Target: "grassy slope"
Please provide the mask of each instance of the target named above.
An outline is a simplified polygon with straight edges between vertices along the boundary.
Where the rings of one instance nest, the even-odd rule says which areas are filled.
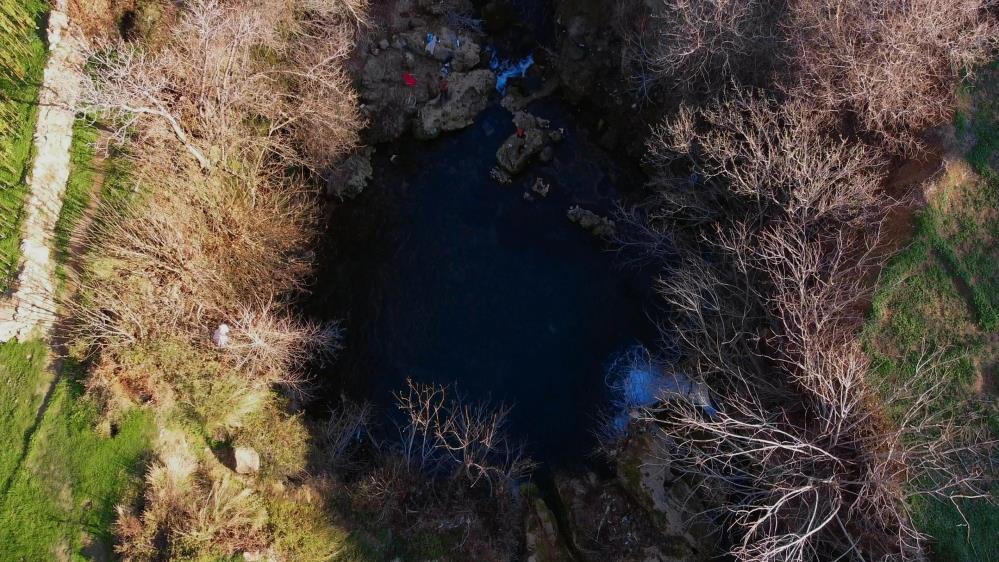
[[[4,94],[0,99],[8,98],[17,117],[16,122],[10,125],[19,133],[13,137],[0,136],[0,155],[11,160],[0,167],[0,293],[7,290],[16,271],[18,257],[20,212],[27,187],[25,183],[32,147],[32,135],[36,119],[38,90],[46,58],[46,48],[40,31],[31,37],[27,50],[31,58],[23,62],[27,71],[24,83],[12,83],[0,77],[0,90]],[[24,0],[21,4],[26,12],[39,17],[44,13],[44,3],[39,0]]]
[[[995,379],[999,369],[999,230],[999,65],[985,70],[964,94],[963,108],[955,115],[956,149],[965,159],[955,163],[933,189],[927,210],[920,217],[913,243],[890,263],[874,299],[873,311],[865,338],[877,368],[871,377],[877,386],[905,384],[921,349],[942,349],[951,362],[945,407],[972,403],[991,411],[992,432],[999,438],[999,401]],[[999,561],[999,508],[982,500],[966,501],[961,506],[971,528],[965,525],[960,513],[952,504],[920,499],[914,505],[919,526],[933,538],[932,551],[936,560],[955,561]],[[993,497],[999,497],[999,485],[993,485]]]
[[[116,501],[139,483],[142,459],[148,454],[152,425],[147,414],[137,411],[125,417],[110,437],[96,432],[100,419],[96,405],[83,395],[77,380],[83,373],[82,367],[68,362],[61,364],[61,376],[48,401],[42,418],[36,422],[36,414],[45,394],[49,353],[43,342],[0,344],[0,413],[0,442],[11,444],[0,449],[0,540],[4,556],[26,560],[62,558],[82,559],[86,553],[107,549]],[[76,127],[72,152],[72,170],[63,207],[56,229],[56,255],[60,262],[66,261],[70,234],[88,203],[95,175],[90,165],[93,158],[91,144],[97,135],[93,129],[81,123]],[[113,171],[108,173],[103,192],[124,189],[123,175]]]
[[[81,396],[80,386],[65,377],[57,384],[46,412],[37,430],[31,437],[24,462],[12,476],[9,489],[0,500],[0,541],[6,553],[15,559],[42,560],[68,555],[79,560],[88,549],[105,550],[110,543],[110,528],[114,515],[114,506],[127,488],[139,484],[137,475],[150,438],[150,425],[144,414],[137,411],[125,418],[112,437],[102,436],[94,430],[98,418],[96,406]]]

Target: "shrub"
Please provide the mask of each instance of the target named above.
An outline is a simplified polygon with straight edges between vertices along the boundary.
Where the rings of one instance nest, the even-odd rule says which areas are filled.
[[[727,519],[734,539],[730,552],[736,560],[753,561],[848,557],[920,559],[924,537],[913,527],[911,498],[985,497],[994,442],[985,436],[980,412],[940,408],[947,359],[929,351],[917,358],[911,380],[884,397],[893,417],[866,384],[872,367],[857,338],[863,323],[863,308],[873,275],[883,264],[878,238],[881,221],[892,203],[881,190],[883,157],[879,150],[834,136],[801,98],[784,104],[740,92],[700,110],[686,110],[657,130],[650,147],[650,162],[659,174],[652,226],[691,246],[678,246],[681,262],[665,274],[657,285],[671,312],[671,334],[678,334],[686,360],[677,368],[715,393],[718,411],[707,411],[694,400],[669,395],[641,416],[649,430],[660,437],[669,470],[699,478],[722,498],[716,514]],[[682,165],[694,174],[675,177]]]
[[[257,410],[246,417],[237,430],[233,432],[232,442],[236,446],[248,446],[257,451],[261,458],[261,470],[263,474],[280,480],[301,475],[306,471],[310,444],[310,435],[300,415],[288,416],[282,400],[273,397]]]
[[[861,131],[872,134],[893,148],[912,150],[919,142],[919,135],[927,128],[944,122],[949,118],[959,77],[990,58],[996,46],[998,29],[987,0],[897,0],[881,1],[859,0],[799,0],[791,3],[787,28],[793,48],[793,62],[797,76],[790,89],[791,96],[805,98],[815,111],[851,115]]]
[[[651,3],[620,3],[618,10],[617,27],[624,39],[623,60],[626,72],[642,94],[659,87],[674,87],[686,94],[710,94],[734,81],[744,84],[762,84],[771,78],[781,47],[778,24],[783,11],[781,3],[767,0],[662,0]]]
[[[197,470],[187,475],[178,474],[166,464],[154,464],[148,475],[141,513],[135,513],[121,506],[116,527],[119,543],[115,550],[129,560],[153,560],[198,557],[202,559],[215,558],[230,558],[241,553],[262,550],[271,541],[266,526],[267,517],[264,503],[253,491],[227,475],[216,478]]]

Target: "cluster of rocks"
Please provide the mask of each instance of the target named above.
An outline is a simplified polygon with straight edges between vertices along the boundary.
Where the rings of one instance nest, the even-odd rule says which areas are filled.
[[[362,36],[354,63],[362,112],[370,122],[364,133],[365,142],[370,145],[396,140],[410,130],[417,139],[432,139],[443,133],[469,126],[486,106],[495,88],[496,76],[489,68],[479,68],[483,52],[474,30],[453,28],[448,25],[447,10],[471,10],[470,6],[424,0],[402,0],[392,4],[391,12],[384,17],[382,28]],[[371,177],[371,148],[358,151],[341,161],[327,176],[329,192],[340,197],[351,197],[361,192]]]
[[[717,536],[717,526],[705,517],[696,516],[713,500],[683,476],[673,474],[661,459],[662,453],[648,434],[638,434],[624,445],[617,460],[618,476],[612,479],[600,479],[593,473],[577,476],[555,475],[554,505],[547,503],[529,490],[525,497],[525,529],[528,560],[535,562],[550,562],[575,559],[633,562],[697,562],[710,560],[718,554],[712,537]],[[556,520],[556,510],[562,515]]]
[[[365,136],[371,144],[395,140],[411,128],[417,138],[425,139],[434,138],[443,132],[467,127],[486,106],[495,85],[495,75],[487,68],[476,69],[481,59],[481,47],[472,34],[454,30],[437,18],[438,23],[428,23],[426,18],[401,18],[401,24],[413,27],[406,29],[388,28],[382,37],[372,42],[359,73],[359,93],[363,111],[371,120]],[[395,7],[403,13],[417,9],[401,1]],[[433,19],[434,13],[426,13],[428,18]]]
[[[601,216],[596,213],[576,205],[568,208],[567,215],[568,219],[596,236],[603,238],[609,238],[613,237],[616,231],[616,225],[614,221],[606,217]]]
[[[535,157],[543,162],[548,162],[553,158],[554,152],[553,144],[562,141],[564,134],[562,130],[555,130],[550,128],[550,122],[523,111],[514,112],[513,121],[517,130],[507,138],[496,152],[496,159],[501,169],[511,175],[521,173]]]

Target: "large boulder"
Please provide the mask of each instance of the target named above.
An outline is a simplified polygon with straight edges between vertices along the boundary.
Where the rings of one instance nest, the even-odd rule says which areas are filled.
[[[691,476],[674,472],[664,460],[667,456],[662,447],[667,446],[648,432],[637,432],[630,436],[618,452],[616,460],[619,486],[650,515],[650,519],[661,533],[675,535],[683,545],[698,554],[698,559],[706,559],[718,554],[710,538],[721,532],[714,521],[702,515],[721,503],[721,498]]]
[[[655,513],[646,512],[642,505],[634,500],[616,481],[602,481],[592,473],[584,477],[569,478],[556,475],[556,484],[559,497],[564,508],[566,526],[569,534],[567,538],[586,560],[612,560],[622,562],[705,562],[711,558],[707,551],[687,536],[682,526],[674,527],[661,525]]]
[[[421,139],[434,138],[443,132],[460,129],[471,125],[478,114],[486,107],[495,82],[495,75],[489,70],[482,69],[464,73],[452,73],[448,80],[448,95],[440,94],[439,98],[421,107],[414,122],[413,132],[415,137]]]
[[[233,451],[235,467],[235,471],[240,474],[252,474],[260,471],[260,457],[255,449],[248,447],[236,447]]]
[[[524,528],[526,556],[527,562],[570,562],[572,558],[567,548],[564,538],[560,536],[555,516],[543,499],[539,497],[536,489],[526,487],[522,489],[526,503]]]
[[[603,217],[593,212],[575,205],[567,210],[567,218],[589,232],[596,236],[603,238],[610,238],[614,236],[616,227],[615,222],[609,218]]]
[[[361,193],[373,176],[373,169],[371,158],[374,151],[372,147],[364,147],[346,158],[335,167],[327,177],[327,193],[342,200],[352,198]]]
[[[511,174],[521,173],[535,157],[539,155],[554,142],[562,141],[562,132],[550,129],[548,121],[536,117],[526,112],[519,111],[514,114],[513,122],[518,130],[505,140],[497,152],[496,157],[499,164],[505,171]]]
[[[369,119],[369,126],[365,132],[365,139],[372,144],[394,140],[404,134],[413,116],[421,106],[437,94],[439,65],[437,61],[421,56],[415,56],[410,52],[393,48],[367,58],[360,73],[359,90],[362,113]],[[406,75],[413,79],[413,85],[407,84]]]

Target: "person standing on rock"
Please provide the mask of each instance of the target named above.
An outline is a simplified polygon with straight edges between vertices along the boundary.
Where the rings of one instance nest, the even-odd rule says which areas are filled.
[[[442,102],[445,102],[449,101],[450,97],[449,85],[447,79],[442,77],[439,81],[439,90]]]

